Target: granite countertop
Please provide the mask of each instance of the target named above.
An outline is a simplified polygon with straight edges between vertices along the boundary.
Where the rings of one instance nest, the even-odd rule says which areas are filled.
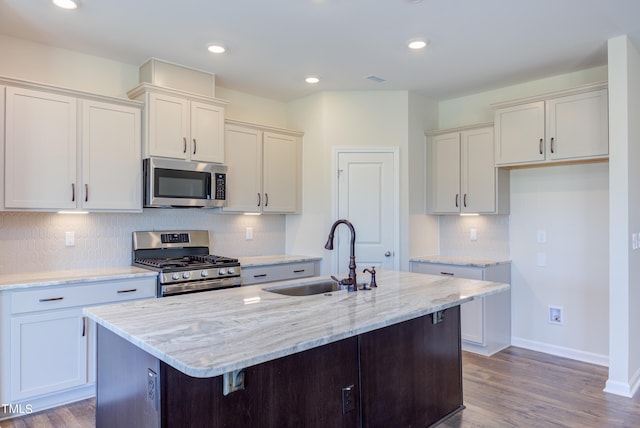
[[[237,257],[242,267],[262,266],[292,263],[315,261],[321,261],[323,257],[315,256],[292,255],[284,254],[278,255],[270,255],[239,257]]]
[[[188,375],[195,377],[211,377],[299,352],[438,311],[481,297],[509,290],[509,284],[395,271],[380,271],[377,275],[378,288],[368,291],[349,292],[345,290],[324,294],[297,297],[287,296],[265,291],[259,286],[245,287],[89,308],[84,308],[84,313],[96,322],[157,358]],[[318,281],[330,277],[315,277],[268,284],[268,287],[299,284]]]
[[[501,260],[478,258],[469,257],[451,256],[430,255],[430,256],[413,257],[408,260],[411,262],[435,263],[473,267],[479,267],[483,268],[496,265],[510,263],[510,260]]]
[[[63,270],[32,272],[4,275],[0,276],[0,291],[38,287],[55,286],[65,285],[90,281],[99,281],[123,279],[150,276],[156,277],[158,272],[131,266],[124,266],[121,267],[85,269]]]

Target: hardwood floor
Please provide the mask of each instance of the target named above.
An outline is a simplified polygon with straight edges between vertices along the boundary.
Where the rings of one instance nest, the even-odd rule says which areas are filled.
[[[464,352],[463,357],[463,383],[465,409],[439,425],[438,428],[513,427],[640,427],[640,393],[632,399],[607,394],[602,391],[608,374],[607,368],[518,348],[512,347],[491,357],[484,357]],[[65,406],[7,421],[0,421],[0,428],[89,428],[94,426],[95,400],[86,400]]]

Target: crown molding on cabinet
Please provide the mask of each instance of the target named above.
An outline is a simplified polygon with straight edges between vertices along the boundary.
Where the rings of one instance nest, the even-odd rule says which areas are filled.
[[[267,125],[263,125],[254,123],[231,119],[225,119],[225,125],[233,125],[251,128],[262,131],[278,133],[298,137],[304,137],[304,132],[296,130],[289,129],[276,127]]]
[[[442,129],[428,131],[424,134],[427,136],[433,136],[442,134],[455,132],[459,132],[476,129],[480,128],[491,127],[493,126],[493,122],[482,123],[478,124],[462,126],[458,127]]]
[[[572,95],[599,90],[608,88],[608,82],[599,82],[597,83],[583,85],[563,90],[546,93],[530,97],[523,98],[495,103],[490,106],[495,109],[507,107],[540,101],[543,101],[548,99]]]
[[[127,92],[127,96],[132,99],[136,99],[143,94],[149,92],[181,97],[193,101],[198,101],[216,105],[223,107],[230,103],[229,101],[222,99],[210,97],[203,95],[177,89],[169,88],[148,83],[142,83]]]

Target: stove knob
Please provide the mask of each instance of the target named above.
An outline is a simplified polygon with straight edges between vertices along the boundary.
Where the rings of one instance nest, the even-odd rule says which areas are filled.
[[[182,274],[182,278],[185,279],[189,279],[190,277],[190,272],[185,272]]]
[[[225,268],[221,268],[219,271],[219,275],[226,275],[227,273],[227,269]]]
[[[201,271],[200,275],[202,276],[200,277],[208,277],[209,273],[208,270],[205,270]]]
[[[236,272],[235,273],[235,268],[228,268],[228,273],[231,274],[235,274]]]
[[[180,278],[180,274],[178,273],[173,273],[171,278],[174,280],[179,280]]]

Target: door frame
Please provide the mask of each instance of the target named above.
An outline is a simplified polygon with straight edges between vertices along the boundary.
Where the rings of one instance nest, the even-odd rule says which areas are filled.
[[[394,241],[392,247],[392,251],[394,256],[393,265],[393,270],[397,271],[400,270],[400,224],[399,220],[400,216],[400,167],[399,147],[335,147],[332,162],[332,206],[332,210],[333,220],[329,223],[331,224],[338,219],[339,203],[339,179],[338,162],[340,154],[367,153],[388,153],[393,155],[393,165],[394,169],[393,178],[394,198],[393,203],[394,207],[393,211],[394,219],[393,225],[394,233]],[[332,251],[331,259],[332,265],[332,274],[337,274],[338,258],[337,251]],[[357,253],[356,254],[356,265],[358,264]]]

